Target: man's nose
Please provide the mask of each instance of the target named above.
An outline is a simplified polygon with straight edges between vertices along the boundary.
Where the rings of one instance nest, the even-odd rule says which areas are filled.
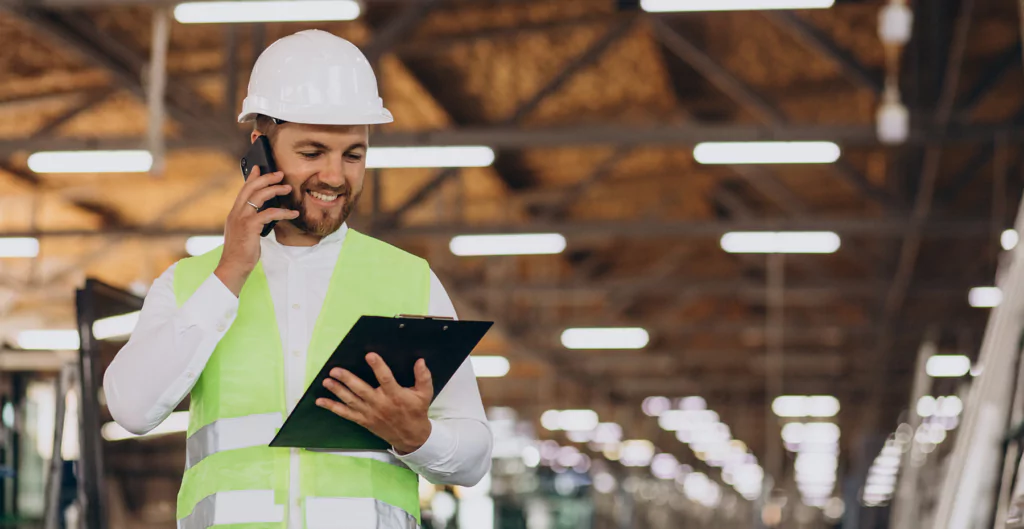
[[[321,182],[332,187],[339,188],[343,187],[345,183],[345,179],[342,160],[330,160],[326,168],[321,172],[320,177]]]

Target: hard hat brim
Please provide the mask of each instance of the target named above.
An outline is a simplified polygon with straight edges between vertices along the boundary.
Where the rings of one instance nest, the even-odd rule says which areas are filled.
[[[392,123],[394,120],[392,114],[385,108],[380,111],[367,114],[353,114],[349,113],[339,114],[322,112],[312,113],[286,112],[267,112],[247,111],[240,114],[237,122],[242,123],[254,120],[260,114],[288,122],[315,125],[370,125]]]

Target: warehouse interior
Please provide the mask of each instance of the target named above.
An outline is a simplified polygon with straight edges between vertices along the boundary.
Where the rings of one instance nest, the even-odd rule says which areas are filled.
[[[185,454],[182,414],[174,413],[156,434],[138,437],[117,429],[99,391],[104,370],[131,332],[110,332],[94,324],[138,311],[152,281],[176,261],[217,243],[241,183],[239,164],[252,126],[235,123],[253,64],[268,44],[303,29],[322,29],[358,45],[377,72],[380,94],[396,121],[371,129],[372,148],[485,146],[492,158],[447,167],[371,167],[349,226],[427,259],[463,319],[495,322],[472,356],[495,440],[492,471],[476,488],[420,485],[424,528],[867,528],[953,527],[966,516],[986,527],[1013,527],[1022,405],[1016,384],[1021,333],[1015,228],[1024,185],[1024,72],[1021,51],[1021,6],[1011,0],[834,0],[809,9],[739,8],[693,0],[687,12],[659,12],[670,0],[362,0],[353,20],[182,23],[178,5],[164,0],[1,0],[0,16],[0,527],[172,528]],[[121,172],[48,169],[35,155],[55,151],[126,151],[148,152],[148,167]],[[493,234],[554,235],[555,248],[514,255],[459,255],[458,238]],[[809,249],[786,250],[786,234],[812,234]],[[744,250],[742,234],[775,234],[768,244]],[[787,142],[816,160],[788,163],[783,143]],[[593,340],[572,330],[626,330]],[[752,142],[768,142],[767,153],[743,158]],[[968,515],[957,496],[978,501]]]

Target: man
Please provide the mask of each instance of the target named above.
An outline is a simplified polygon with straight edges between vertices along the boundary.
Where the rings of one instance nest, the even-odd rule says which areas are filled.
[[[186,469],[177,500],[178,528],[193,529],[231,525],[233,529],[412,528],[419,524],[417,474],[437,484],[475,485],[489,469],[492,440],[470,362],[465,362],[433,403],[430,373],[422,360],[415,366],[415,387],[399,387],[379,355],[366,355],[382,387],[375,390],[347,371],[336,369],[325,384],[338,400],[320,400],[317,404],[372,431],[393,446],[389,451],[321,451],[275,448],[267,446],[340,339],[361,315],[426,314],[456,316],[447,294],[425,261],[350,229],[345,223],[363,189],[369,125],[393,121],[378,96],[375,75],[362,53],[349,42],[321,31],[304,31],[278,40],[255,63],[239,122],[255,120],[251,141],[265,134],[271,142],[279,173],[260,175],[256,168],[242,187],[226,220],[224,245],[211,253],[179,261],[156,280],[146,299],[134,334],[106,371],[103,388],[113,418],[132,433],[143,434],[161,423],[185,396],[191,394]],[[285,207],[258,209],[272,197],[281,197]],[[261,239],[260,230],[270,221],[278,221],[271,235]]]

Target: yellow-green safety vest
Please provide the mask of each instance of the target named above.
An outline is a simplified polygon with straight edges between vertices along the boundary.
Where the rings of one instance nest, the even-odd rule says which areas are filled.
[[[267,447],[283,423],[286,412],[284,356],[268,282],[260,262],[244,284],[235,321],[215,349],[191,392],[190,415],[186,445],[187,463],[177,501],[178,529],[285,529],[289,515],[289,485],[291,481],[291,449]],[[419,525],[418,476],[387,451],[339,452],[299,450],[299,494],[305,529],[366,528],[407,528]],[[344,240],[308,348],[304,388],[309,385],[338,343],[361,315],[426,314],[430,292],[430,266],[422,259],[349,228]],[[222,248],[177,262],[174,272],[174,291],[179,308],[217,268]]]

